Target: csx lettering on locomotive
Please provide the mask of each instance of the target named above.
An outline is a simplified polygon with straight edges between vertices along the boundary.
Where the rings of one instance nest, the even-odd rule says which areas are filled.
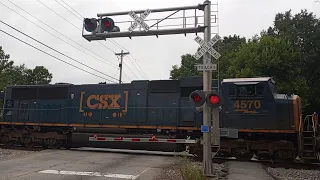
[[[96,109],[102,110],[103,109],[116,109],[114,110],[121,109],[122,107],[122,112],[125,113],[127,112],[128,102],[128,91],[124,91],[124,93],[123,94],[119,93],[111,94],[92,94],[86,95],[86,92],[81,92],[80,99],[79,113],[80,112],[84,112],[83,106],[93,110]],[[125,98],[124,99],[122,102],[121,98]]]
[[[119,109],[120,107],[120,106],[117,101],[121,98],[121,94],[107,94],[105,95],[90,95],[87,99],[87,103],[86,103],[88,108],[93,109]],[[110,104],[108,101],[109,99],[111,102]]]

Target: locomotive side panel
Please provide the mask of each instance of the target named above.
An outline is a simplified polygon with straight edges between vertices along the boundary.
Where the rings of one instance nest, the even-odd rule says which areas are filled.
[[[74,101],[72,103],[72,107],[78,107],[76,108],[72,108],[71,112],[73,124],[87,124],[99,126],[100,125],[128,125],[145,124],[147,120],[146,119],[147,95],[147,82],[137,82],[134,84],[128,84],[100,85],[87,85],[75,86],[72,90],[75,95]]]
[[[149,125],[158,126],[158,125],[165,126],[177,126],[177,122],[179,110],[179,94],[180,96],[179,87],[179,81],[177,80],[162,80],[160,81],[151,81],[149,86],[148,101],[148,123]]]
[[[68,104],[69,86],[58,86],[46,85],[44,86],[12,86],[7,88],[4,107],[5,107],[4,114],[4,121],[15,123],[54,123],[61,124],[67,122]]]

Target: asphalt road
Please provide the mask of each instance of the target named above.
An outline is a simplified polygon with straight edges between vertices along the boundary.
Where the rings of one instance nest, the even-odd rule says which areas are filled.
[[[119,180],[123,179],[142,180],[150,180],[156,179],[161,173],[163,169],[170,166],[174,160],[173,156],[155,155],[147,155],[140,151],[140,154],[134,153],[124,153],[96,151],[62,150],[47,150],[34,153],[22,157],[1,161],[0,162],[0,179],[3,180],[78,180],[98,180],[102,179]]]

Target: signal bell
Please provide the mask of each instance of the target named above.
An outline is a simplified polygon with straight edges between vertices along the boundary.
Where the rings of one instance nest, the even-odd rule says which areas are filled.
[[[195,105],[197,107],[201,107],[205,102],[205,95],[203,91],[195,90],[197,91],[193,91],[189,96],[190,101],[192,101]]]
[[[206,99],[206,103],[207,103],[209,107],[214,108],[218,108],[220,106],[221,102],[221,98],[219,94],[215,91],[211,91],[207,96]]]

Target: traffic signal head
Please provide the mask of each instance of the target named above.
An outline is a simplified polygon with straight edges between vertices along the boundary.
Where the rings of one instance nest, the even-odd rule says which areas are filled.
[[[216,108],[218,108],[220,106],[221,102],[221,98],[220,96],[217,92],[213,91],[209,93],[208,94],[206,98],[206,103],[207,103],[209,107]]]
[[[94,18],[85,18],[84,21],[84,26],[85,30],[89,32],[93,32],[97,30],[99,31],[96,31],[100,33],[107,32],[119,32],[120,30],[121,29],[117,26],[115,26],[114,20],[108,17],[105,17],[105,18],[98,20]]]
[[[84,21],[84,27],[86,31],[91,32],[95,31],[97,28],[97,24],[98,24],[96,19],[92,18],[91,19],[89,18],[85,18]]]
[[[104,32],[105,31],[109,32],[113,30],[115,26],[114,23],[113,19],[106,17],[102,19],[101,20],[101,30]]]
[[[194,106],[198,107],[202,106],[205,102],[205,95],[203,91],[195,90],[197,91],[193,91],[190,95],[189,97],[190,101],[191,101],[196,105]]]

